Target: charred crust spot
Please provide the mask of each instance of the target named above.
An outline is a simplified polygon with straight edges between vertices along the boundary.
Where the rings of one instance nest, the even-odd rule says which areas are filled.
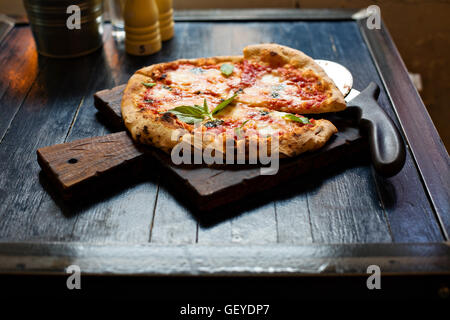
[[[205,123],[204,126],[208,128],[214,128],[219,126],[223,124],[224,122],[223,120],[217,119],[216,120],[212,120]]]
[[[143,131],[147,136],[149,133],[149,131],[147,126],[145,125],[144,124]]]
[[[165,113],[163,113],[161,117],[161,120],[163,121],[170,122],[168,123],[172,122],[173,116],[171,113],[167,112]]]
[[[167,76],[167,74],[162,74],[159,78],[159,80],[164,80]]]
[[[278,54],[276,52],[272,51],[270,51],[270,55],[272,56],[276,56]]]

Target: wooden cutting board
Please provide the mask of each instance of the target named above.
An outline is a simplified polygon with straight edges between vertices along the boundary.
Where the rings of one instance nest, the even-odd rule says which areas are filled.
[[[281,159],[277,175],[261,175],[259,166],[210,167],[202,165],[178,166],[173,164],[169,155],[155,148],[135,144],[125,130],[104,136],[89,138],[42,148],[37,150],[38,161],[43,170],[47,174],[57,187],[64,199],[73,199],[83,195],[90,194],[100,186],[105,187],[112,183],[117,184],[124,177],[143,170],[159,170],[161,165],[166,169],[162,174],[171,180],[174,188],[199,210],[209,210],[258,192],[268,189],[286,181],[317,169],[349,161],[353,158],[361,158],[361,153],[365,152],[366,140],[360,133],[354,118],[348,113],[320,115],[321,118],[326,118],[333,122],[339,131],[324,147],[319,150],[290,159]],[[125,85],[121,85],[110,90],[103,90],[94,95],[95,106],[103,116],[115,129],[124,130],[120,107],[122,95]]]

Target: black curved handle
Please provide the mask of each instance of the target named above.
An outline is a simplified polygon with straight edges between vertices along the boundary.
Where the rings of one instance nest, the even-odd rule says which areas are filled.
[[[372,161],[376,171],[383,176],[390,177],[398,173],[404,165],[406,154],[404,142],[398,129],[392,120],[378,104],[377,100],[380,90],[376,83],[370,82],[369,86],[347,104],[348,107],[358,107],[361,111],[360,126],[365,129],[369,137],[369,141]]]

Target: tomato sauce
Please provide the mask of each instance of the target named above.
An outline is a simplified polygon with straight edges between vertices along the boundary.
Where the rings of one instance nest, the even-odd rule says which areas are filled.
[[[298,88],[290,94],[300,97],[304,101],[297,107],[309,109],[317,107],[326,99],[323,89],[316,76],[309,74],[304,75],[301,71],[291,67],[280,67],[275,69],[249,61],[243,60],[242,62],[234,64],[234,74],[222,80],[227,85],[231,92],[254,85],[257,80],[265,74],[275,73],[280,76],[285,84]],[[167,110],[167,106],[173,106],[182,105],[184,99],[196,100],[206,98],[209,106],[215,106],[220,103],[221,93],[215,92],[207,88],[190,93],[189,87],[177,87],[167,76],[167,72],[176,70],[180,68],[194,69],[199,68],[198,73],[192,74],[203,74],[202,70],[213,69],[219,69],[221,65],[210,65],[198,66],[186,63],[173,63],[163,68],[156,69],[152,75],[156,82],[155,86],[147,88],[138,106],[156,114]],[[230,129],[236,131],[241,127],[245,120],[253,120],[258,123],[263,122],[270,124],[279,123],[281,129],[285,124],[284,120],[272,117],[269,112],[257,110],[249,110],[240,120],[226,120],[213,127],[202,126],[202,131],[218,134],[224,133]],[[288,107],[295,110],[298,104],[291,100],[267,96],[267,107],[273,110],[283,110]],[[253,132],[259,135],[257,127],[250,122],[241,129],[248,134]],[[181,121],[174,116],[175,121],[191,132],[194,127]],[[310,119],[311,124],[307,124],[308,127],[315,126],[315,121]],[[297,122],[291,123],[296,126],[304,126],[304,124]],[[211,79],[205,78],[206,82],[212,83]],[[240,76],[240,80],[236,81],[236,74]],[[282,129],[277,133],[282,135]],[[166,91],[161,94],[161,90],[168,90]]]

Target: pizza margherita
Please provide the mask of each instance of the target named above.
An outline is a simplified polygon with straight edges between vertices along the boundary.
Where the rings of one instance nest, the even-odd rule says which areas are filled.
[[[180,141],[173,139],[173,131],[181,129],[193,136],[196,129],[204,136],[201,148],[206,148],[215,138],[222,137],[221,141],[232,140],[247,144],[252,140],[269,142],[275,135],[279,141],[279,152],[281,157],[291,157],[303,152],[320,148],[337,130],[329,120],[316,120],[305,117],[304,114],[331,112],[343,110],[346,106],[344,98],[333,82],[315,62],[312,58],[297,50],[274,44],[262,44],[245,47],[242,56],[228,56],[182,60],[152,65],[139,70],[131,77],[125,90],[122,102],[122,114],[124,121],[134,140],[146,144],[152,145],[168,152]]]

